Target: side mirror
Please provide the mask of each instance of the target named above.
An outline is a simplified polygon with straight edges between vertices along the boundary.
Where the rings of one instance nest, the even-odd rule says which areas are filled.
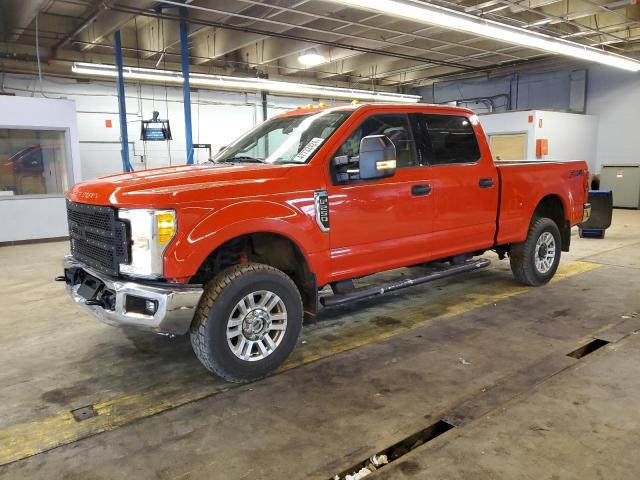
[[[372,135],[361,138],[359,157],[359,175],[360,179],[371,179],[388,177],[395,175],[396,165],[396,147],[386,135]]]

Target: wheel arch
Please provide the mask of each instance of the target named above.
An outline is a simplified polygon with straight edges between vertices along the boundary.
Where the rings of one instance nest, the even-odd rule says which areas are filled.
[[[190,283],[205,283],[213,278],[221,271],[231,266],[241,263],[255,262],[272,266],[282,271],[290,277],[298,288],[302,297],[306,321],[311,321],[315,316],[317,309],[317,289],[316,276],[307,254],[295,239],[281,231],[263,229],[256,231],[248,231],[228,236],[218,242],[202,260],[196,272],[190,279]]]
[[[555,222],[560,232],[562,245],[562,251],[569,251],[571,236],[571,224],[567,217],[567,212],[569,212],[569,207],[565,203],[562,197],[556,194],[548,194],[541,198],[538,202],[532,216],[532,222],[536,218],[541,217],[545,217],[549,218]]]

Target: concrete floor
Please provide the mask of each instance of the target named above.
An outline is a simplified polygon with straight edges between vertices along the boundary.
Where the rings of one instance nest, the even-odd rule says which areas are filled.
[[[59,273],[59,261],[67,246],[65,242],[0,248],[0,478],[128,479],[133,478],[281,479],[328,478],[442,419],[455,427],[366,478],[466,478],[633,479],[640,477],[640,411],[640,382],[636,373],[640,351],[640,281],[640,211],[615,210],[614,223],[604,240],[573,239],[572,252],[564,256],[557,279],[545,287],[529,289],[513,284],[507,262],[495,261],[491,269],[412,289],[347,308],[323,311],[317,324],[306,328],[295,354],[280,373],[250,385],[232,386],[209,376],[193,356],[187,340],[150,336],[104,326],[76,308],[64,293],[64,287],[50,280]],[[611,343],[578,361],[566,355],[596,337]],[[78,423],[69,411],[90,405],[98,415]]]

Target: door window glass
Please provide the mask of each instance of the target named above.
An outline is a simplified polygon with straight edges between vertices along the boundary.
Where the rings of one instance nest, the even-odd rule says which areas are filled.
[[[396,154],[397,168],[409,167],[418,165],[415,150],[415,145],[407,115],[401,114],[381,114],[371,116],[365,119],[347,139],[341,146],[336,154],[337,156],[341,155],[356,156],[359,154],[360,142],[365,136],[376,135],[386,135],[396,147]]]
[[[417,126],[422,138],[420,145],[422,152],[423,163],[434,165],[469,163],[476,163],[480,158],[481,154],[475,133],[469,119],[463,116],[430,114],[418,114],[417,119]]]

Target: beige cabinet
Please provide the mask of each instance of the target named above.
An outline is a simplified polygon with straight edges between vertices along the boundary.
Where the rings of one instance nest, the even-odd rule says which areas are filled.
[[[489,144],[494,160],[526,160],[527,142],[527,134],[521,133],[523,134],[494,134],[489,136]]]

